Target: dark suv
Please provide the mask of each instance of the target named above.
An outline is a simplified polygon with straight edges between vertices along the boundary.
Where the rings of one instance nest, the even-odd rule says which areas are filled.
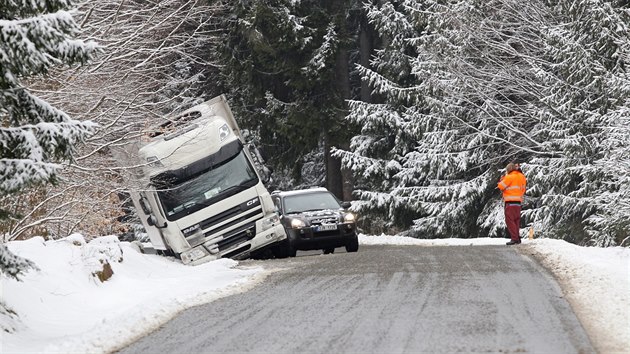
[[[359,247],[356,230],[355,215],[347,210],[350,206],[349,202],[342,203],[331,193],[326,189],[321,187],[303,190],[276,192],[272,193],[271,196],[280,214],[282,223],[287,233],[287,240],[276,249],[276,258],[295,257],[297,250],[308,250],[323,249],[325,253],[333,253],[336,247],[345,247],[347,252],[357,252]]]

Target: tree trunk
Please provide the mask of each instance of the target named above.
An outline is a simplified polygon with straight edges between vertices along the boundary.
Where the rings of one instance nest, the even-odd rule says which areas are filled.
[[[367,18],[363,18],[361,22],[359,37],[359,42],[360,62],[361,66],[368,68],[371,66],[369,62],[373,51],[374,37],[371,29],[367,20]],[[366,102],[371,102],[371,90],[367,81],[365,80],[361,80],[361,88],[360,93],[361,97],[361,101]]]
[[[326,142],[327,185],[329,190],[342,200],[351,200],[353,188],[352,177],[351,171],[347,171],[343,169],[339,158],[331,156],[330,150],[333,146],[344,149],[349,147],[349,143],[345,134],[337,132],[328,132]],[[340,106],[335,118],[339,122],[335,126],[345,127],[344,119],[347,113],[347,107],[346,100],[350,98],[349,61],[348,48],[344,45],[340,45],[336,59],[336,64],[335,69],[337,80],[337,93],[340,99]],[[331,139],[334,135],[335,139]]]
[[[341,163],[340,159],[332,156],[330,150],[332,147],[328,137],[326,137],[325,146],[326,154],[325,158],[326,162],[326,186],[329,191],[339,198],[343,200],[343,187],[341,169]]]

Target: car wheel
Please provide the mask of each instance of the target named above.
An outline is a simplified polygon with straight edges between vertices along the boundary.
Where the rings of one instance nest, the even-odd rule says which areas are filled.
[[[287,239],[286,246],[286,252],[288,257],[296,257],[297,248],[296,250],[296,248],[293,244],[290,239]]]
[[[274,248],[274,255],[276,258],[280,258],[295,257],[296,255],[296,249],[290,241],[289,239],[288,239],[283,242]]]
[[[356,252],[358,251],[359,245],[357,236],[355,236],[346,244],[345,248],[347,252]]]
[[[323,251],[324,254],[333,254],[335,250],[334,248],[325,248]]]

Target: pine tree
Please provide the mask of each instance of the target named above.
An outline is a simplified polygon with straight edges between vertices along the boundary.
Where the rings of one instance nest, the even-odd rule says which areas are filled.
[[[387,44],[377,55],[371,68],[360,68],[363,78],[384,101],[379,104],[353,103],[349,119],[362,125],[362,134],[354,138],[350,151],[338,151],[346,166],[353,169],[363,180],[361,210],[382,215],[393,224],[412,226],[411,233],[420,237],[499,235],[503,226],[501,203],[496,187],[499,171],[508,161],[524,162],[524,169],[530,180],[525,219],[547,234],[577,242],[591,242],[602,245],[613,244],[628,235],[627,208],[611,205],[612,198],[627,196],[627,173],[620,170],[628,164],[628,78],[626,72],[628,49],[627,12],[613,2],[595,1],[550,2],[533,0],[525,2],[511,0],[447,2],[402,0],[367,6],[369,18]]]
[[[217,60],[221,25],[226,16],[221,4],[211,5],[210,1],[166,0],[155,2],[140,0],[106,0],[95,2],[77,2],[76,18],[81,24],[82,38],[95,38],[103,49],[100,55],[81,67],[56,68],[43,77],[30,80],[29,85],[44,100],[78,120],[92,120],[100,127],[82,144],[73,161],[56,176],[58,185],[34,188],[16,198],[0,198],[0,208],[10,209],[22,217],[0,223],[0,234],[5,230],[11,233],[11,238],[32,234],[43,235],[53,238],[63,237],[79,230],[92,236],[122,233],[133,228],[139,221],[120,214],[130,209],[120,205],[126,198],[122,191],[136,186],[122,181],[121,172],[126,170],[131,162],[112,157],[112,151],[124,144],[132,144],[165,117],[221,94],[217,85],[220,64]],[[45,188],[47,193],[35,194]]]
[[[229,32],[229,39],[226,50],[225,83],[235,111],[243,122],[243,126],[252,130],[269,164],[278,172],[289,168],[294,179],[299,181],[305,155],[315,155],[323,148],[327,151],[330,146],[342,144],[347,141],[351,130],[343,120],[346,111],[344,85],[349,85],[348,61],[353,59],[344,58],[347,49],[356,43],[356,29],[352,17],[355,1],[306,1],[258,0],[233,2],[233,11],[236,15]]]
[[[630,55],[630,32],[628,26],[630,15],[622,2],[610,1],[580,1],[571,2],[551,1],[547,4],[556,22],[554,26],[544,31],[546,60],[532,66],[541,82],[540,102],[545,106],[544,114],[552,119],[539,141],[547,141],[547,151],[557,151],[557,157],[536,156],[532,161],[532,181],[538,187],[539,207],[532,210],[531,218],[551,233],[573,242],[607,246],[620,244],[630,235],[630,210],[626,201],[629,196],[628,177],[630,134],[630,77],[627,72]]]
[[[0,5],[0,193],[16,192],[31,185],[54,181],[55,172],[61,167],[60,162],[71,158],[75,144],[91,132],[94,124],[72,120],[69,116],[31,93],[25,85],[29,77],[46,74],[53,66],[86,62],[98,49],[94,42],[74,39],[80,31],[70,12],[71,2],[67,0],[1,0]],[[17,262],[4,245],[0,250],[2,254],[0,265],[2,271],[15,278],[29,262]],[[5,210],[4,215],[9,216]]]

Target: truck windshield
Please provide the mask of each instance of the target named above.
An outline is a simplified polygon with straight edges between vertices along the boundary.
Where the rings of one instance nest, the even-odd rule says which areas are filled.
[[[257,184],[258,180],[256,173],[246,157],[242,149],[238,154],[203,171],[198,174],[182,180],[154,180],[160,199],[168,220],[174,220],[199,210],[227,197]]]

